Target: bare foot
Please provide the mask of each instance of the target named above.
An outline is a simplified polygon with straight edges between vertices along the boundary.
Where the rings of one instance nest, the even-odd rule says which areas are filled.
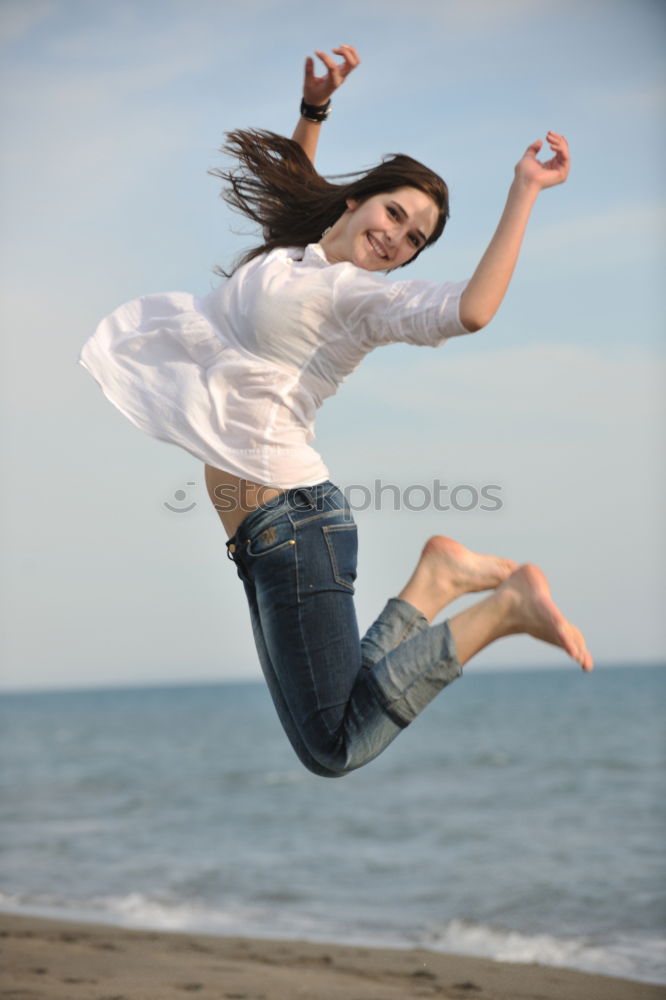
[[[430,620],[447,604],[463,594],[493,589],[503,582],[519,567],[513,560],[475,553],[453,539],[443,536],[433,536],[425,543],[419,562],[410,579],[398,596],[414,605]]]
[[[593,670],[593,661],[581,632],[566,619],[552,600],[548,583],[542,571],[534,564],[526,564],[515,571],[497,590],[496,596],[498,600],[506,601],[507,615],[505,619],[505,634],[526,633],[536,638],[563,648],[586,671]]]

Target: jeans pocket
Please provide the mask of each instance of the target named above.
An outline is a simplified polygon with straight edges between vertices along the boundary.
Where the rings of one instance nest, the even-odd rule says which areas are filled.
[[[245,552],[252,559],[264,557],[290,546],[295,546],[294,531],[293,526],[288,518],[276,518],[273,522],[264,527],[249,538],[246,544]]]
[[[324,525],[322,530],[331,562],[331,568],[335,581],[342,587],[354,594],[354,582],[356,578],[357,556],[357,527],[355,523]]]

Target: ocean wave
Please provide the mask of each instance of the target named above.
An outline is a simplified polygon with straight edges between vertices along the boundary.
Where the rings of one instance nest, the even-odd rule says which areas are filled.
[[[577,938],[562,938],[547,934],[528,935],[511,930],[458,920],[453,920],[441,926],[432,928],[419,939],[419,944],[432,950],[489,958],[499,961],[517,963],[534,963],[666,984],[666,940],[632,936],[615,936],[612,940],[601,943]]]
[[[149,896],[136,892],[121,896],[98,896],[83,900],[60,900],[45,894],[25,896],[0,893],[0,910],[49,917],[105,923],[139,929],[208,933],[234,936],[329,942],[351,945],[400,948],[421,947],[440,952],[486,958],[509,963],[534,963],[666,985],[666,943],[663,939],[629,935],[598,942],[576,938],[563,938],[548,934],[527,935],[513,930],[458,920],[411,933],[408,939],[376,925],[369,931],[367,921],[340,920],[333,914],[325,916],[278,905],[253,905],[237,900],[222,908]]]

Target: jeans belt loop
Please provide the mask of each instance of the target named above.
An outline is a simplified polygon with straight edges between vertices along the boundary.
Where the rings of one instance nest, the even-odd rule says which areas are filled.
[[[306,510],[315,508],[315,503],[312,492],[309,488],[299,487],[294,491],[294,499],[296,500],[299,494],[305,497],[306,503],[305,505],[297,504],[296,507],[297,510]]]

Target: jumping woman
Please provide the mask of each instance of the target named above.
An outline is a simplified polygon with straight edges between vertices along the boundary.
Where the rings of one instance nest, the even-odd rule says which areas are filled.
[[[301,116],[291,140],[256,129],[228,133],[225,150],[236,159],[232,169],[213,171],[224,180],[226,201],[262,227],[263,242],[249,252],[215,291],[200,300],[185,292],[150,295],[124,305],[102,322],[79,356],[113,404],[147,434],[179,445],[204,462],[207,488],[227,533],[227,549],[245,589],[259,659],[281,722],[301,763],[319,776],[338,777],[373,760],[482,649],[505,635],[524,633],[560,647],[588,672],[593,662],[582,636],[553,603],[545,576],[536,566],[474,553],[452,539],[436,535],[426,542],[413,574],[360,639],[353,600],[357,555],[356,527],[348,504],[313,447],[315,412],[372,349],[395,341],[430,346],[486,327],[499,308],[512,276],[531,209],[541,191],[566,181],[569,170],[569,146],[561,134],[547,133],[552,159],[539,161],[540,140],[531,144],[518,162],[499,224],[471,279],[457,283],[386,279],[385,274],[409,264],[441,236],[448,216],[448,187],[438,175],[405,154],[388,157],[372,170],[329,182],[312,165],[331,95],[360,61],[351,45],[333,50],[342,60],[317,52],[328,72],[317,78],[312,59],[307,59]],[[430,623],[447,604],[465,593],[491,591],[473,606],[439,624]]]

